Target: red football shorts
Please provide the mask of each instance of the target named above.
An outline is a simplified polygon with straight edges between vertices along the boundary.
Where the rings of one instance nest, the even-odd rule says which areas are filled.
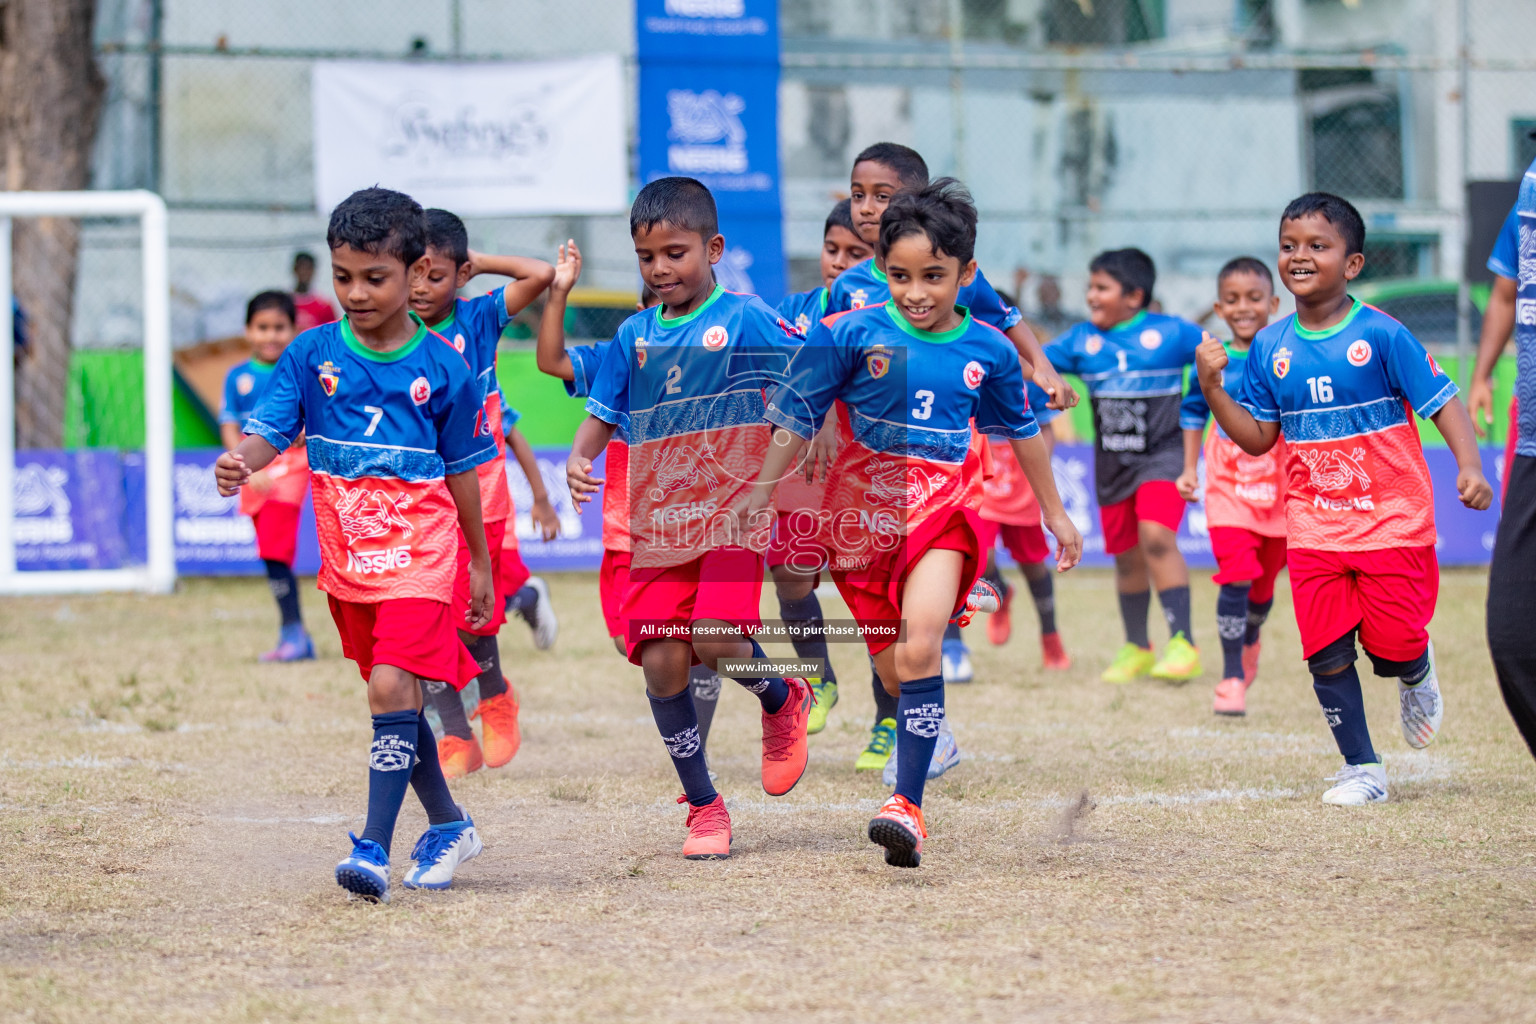
[[[787,565],[794,568],[815,586],[820,583],[820,570],[829,563],[828,551],[816,536],[817,525],[815,516],[810,514],[778,512],[766,554],[767,565],[771,569]]]
[[[504,533],[500,557],[497,561],[499,593],[508,596],[513,595],[526,584],[531,577],[531,572],[522,559],[514,530]]]
[[[615,550],[604,548],[598,576],[601,611],[610,637],[623,637],[625,632],[621,611],[622,602],[629,585],[631,552],[627,550]]]
[[[1304,657],[1309,657],[1359,625],[1361,645],[1379,658],[1396,661],[1412,661],[1423,652],[1428,641],[1427,626],[1435,611],[1440,575],[1433,545],[1352,552],[1290,549],[1288,561],[1294,603]]]
[[[1105,541],[1105,552],[1110,555],[1117,555],[1133,548],[1139,543],[1138,524],[1143,521],[1157,522],[1176,533],[1187,505],[1172,481],[1158,480],[1141,483],[1133,496],[1113,504],[1101,507],[1100,515]]]
[[[392,599],[376,603],[347,602],[328,595],[329,606],[340,635],[344,655],[356,663],[364,680],[369,680],[375,665],[389,665],[411,673],[422,679],[446,681],[459,690],[479,673],[479,668],[457,633],[448,604],[421,598]]]
[[[295,561],[298,531],[302,512],[301,505],[267,500],[251,517],[255,528],[258,558],[279,561],[291,567]]]
[[[505,599],[507,592],[503,584],[503,572],[497,570],[503,563],[502,547],[508,519],[484,523],[492,570],[493,600],[490,619],[484,626],[474,628],[468,625],[470,598],[469,567],[470,555],[466,539],[461,531],[457,532],[458,541],[457,564],[454,580],[452,611],[452,620],[457,628],[482,636],[495,636],[505,621]]]
[[[747,636],[761,629],[760,599],[764,567],[762,555],[745,548],[723,546],[681,565],[661,568],[631,568],[621,607],[621,623],[630,662],[639,665],[643,643],[656,638],[643,635],[646,623],[683,625],[703,620],[720,620],[739,628]]]
[[[1011,557],[1019,564],[1037,564],[1046,561],[1051,555],[1043,527],[1037,524],[1029,525],[996,522],[981,517],[977,524],[979,549],[983,558],[992,551],[999,536]]]
[[[899,622],[906,578],[909,570],[930,550],[958,550],[964,555],[960,584],[952,614],[962,609],[970,591],[984,568],[985,553],[978,540],[977,517],[973,511],[955,509],[947,516],[940,514],[921,525],[916,534],[891,551],[882,553],[865,569],[849,572],[832,569],[832,577],[854,620],[861,625]],[[865,641],[871,654],[876,654],[895,643],[894,637],[866,634]]]
[[[1273,597],[1276,579],[1280,570],[1286,566],[1287,544],[1285,537],[1268,537],[1240,527],[1211,526],[1209,530],[1212,551],[1218,562],[1218,572],[1213,575],[1213,582],[1223,584],[1248,582],[1252,584],[1248,600],[1259,603],[1267,602]]]

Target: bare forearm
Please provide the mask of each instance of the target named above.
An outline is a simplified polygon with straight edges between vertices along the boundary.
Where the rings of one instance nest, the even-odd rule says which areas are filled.
[[[509,316],[516,315],[550,285],[554,278],[554,268],[545,261],[530,257],[489,254],[472,252],[470,261],[473,275],[490,274],[512,278],[511,282],[504,288],[506,311]]]
[[[1456,459],[1459,469],[1481,469],[1481,456],[1477,445],[1472,422],[1464,404],[1457,398],[1453,398],[1431,417]]]
[[[1473,376],[1474,380],[1489,381],[1513,330],[1516,312],[1517,282],[1509,278],[1496,277],[1489,298],[1484,318]]]
[[[261,471],[280,454],[279,450],[264,439],[255,435],[249,435],[240,440],[232,450],[236,454],[242,457],[247,467],[253,472]]]
[[[1205,390],[1205,396],[1214,418],[1229,438],[1248,454],[1255,456],[1262,455],[1273,447],[1279,432],[1278,425],[1258,421],[1254,416],[1235,401],[1224,388]]]
[[[1051,454],[1042,437],[1038,436],[1025,440],[1010,439],[1011,447],[1042,510],[1047,517],[1061,515],[1064,511],[1051,467]]]
[[[1048,357],[1044,353],[1043,348],[1031,329],[1022,320],[1004,332],[1011,341],[1031,371],[1026,377],[1038,376],[1042,368],[1054,372]]]
[[[595,460],[603,451],[614,433],[615,426],[590,415],[578,428],[572,444],[572,454],[588,462]]]
[[[1196,471],[1203,440],[1203,431],[1190,429],[1183,429],[1184,468],[1185,472],[1191,472]]]
[[[535,501],[547,500],[547,493],[535,454],[525,436],[514,427],[507,439],[508,446],[512,449],[514,457],[529,483]]]
[[[472,560],[488,564],[489,556],[480,501],[479,481],[474,469],[449,475],[445,479],[449,492],[456,504],[459,524],[464,536]]]
[[[770,494],[776,486],[788,473],[808,441],[792,431],[780,427],[775,428],[755,486],[756,491],[763,496]]]
[[[571,382],[574,378],[574,367],[565,346],[564,318],[567,307],[568,293],[551,288],[542,313],[536,345],[536,363],[540,372]]]

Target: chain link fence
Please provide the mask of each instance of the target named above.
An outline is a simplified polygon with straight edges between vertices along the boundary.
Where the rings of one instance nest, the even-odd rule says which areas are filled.
[[[1458,322],[1457,300],[1468,221],[1467,181],[1515,179],[1536,152],[1536,10],[1530,0],[781,0],[782,64],[780,139],[786,242],[795,289],[814,285],[823,217],[846,189],[853,154],[882,138],[916,146],[937,174],[954,174],[970,184],[983,214],[978,260],[1048,334],[1079,316],[1088,259],[1104,247],[1142,246],[1159,264],[1158,299],[1167,311],[1199,319],[1209,310],[1217,267],[1240,253],[1272,259],[1278,213],[1289,198],[1315,187],[1352,198],[1368,218],[1366,280],[1360,285],[1446,351],[1476,336],[1478,289],[1471,289],[1467,322]],[[244,299],[259,288],[288,285],[295,251],[315,252],[325,281],[324,212],[314,209],[309,73],[316,59],[517,60],[617,51],[634,63],[630,0],[585,0],[509,7],[491,0],[379,0],[367,8],[278,0],[257,6],[214,0],[101,0],[97,49],[109,86],[95,161],[97,187],[154,187],[171,206],[174,339],[183,346],[239,333]],[[568,236],[585,243],[589,286],[634,291],[637,284],[623,217],[477,219],[469,223],[474,246],[547,256]],[[130,344],[137,316],[133,240],[114,227],[85,225],[73,337],[80,348]]]

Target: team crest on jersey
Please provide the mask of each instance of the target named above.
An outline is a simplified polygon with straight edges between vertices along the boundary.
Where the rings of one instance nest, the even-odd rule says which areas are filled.
[[[1164,338],[1159,330],[1149,328],[1143,331],[1139,336],[1139,341],[1143,348],[1150,350],[1156,350],[1161,344]]]
[[[796,325],[801,333],[808,333],[812,325],[812,321],[808,314],[802,312],[796,316]]]
[[[979,362],[972,360],[965,365],[963,372],[963,378],[967,387],[972,390],[978,389],[986,377],[986,372]]]
[[[1085,351],[1090,356],[1097,355],[1102,349],[1105,340],[1099,334],[1094,334],[1089,337],[1085,344]]]
[[[709,351],[717,351],[721,349],[727,344],[729,337],[726,328],[720,325],[715,325],[705,331],[702,340],[703,347]]]
[[[461,354],[465,351],[466,345],[466,339],[462,333],[456,333],[453,339],[452,343],[456,350]]]
[[[410,386],[409,393],[414,403],[419,406],[423,405],[431,398],[431,385],[424,376],[415,379]]]
[[[1360,339],[1351,344],[1347,350],[1346,357],[1350,364],[1357,367],[1362,367],[1370,361],[1372,354],[1372,348],[1366,340]]]
[[[637,369],[643,369],[647,360],[647,349],[643,347],[637,347],[635,351],[635,360]]]
[[[1288,374],[1291,364],[1291,353],[1288,348],[1282,347],[1273,356],[1272,368],[1275,376],[1279,379],[1283,379]]]
[[[238,393],[243,396],[249,394],[252,390],[254,386],[254,376],[248,373],[239,375],[236,380],[236,388]]]
[[[874,349],[866,356],[866,366],[872,379],[880,379],[888,373],[891,363],[890,352],[882,346]]]
[[[852,309],[858,309],[863,308],[867,303],[868,295],[865,289],[855,289],[850,296],[850,305]]]
[[[339,371],[328,359],[318,367],[318,378],[322,388],[327,397],[333,396],[337,391],[339,383]]]

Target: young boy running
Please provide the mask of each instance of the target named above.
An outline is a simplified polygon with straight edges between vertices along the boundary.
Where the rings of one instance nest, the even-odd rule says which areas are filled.
[[[1187,681],[1202,674],[1199,652],[1193,644],[1187,567],[1175,539],[1186,506],[1174,483],[1184,466],[1178,413],[1184,394],[1184,371],[1191,365],[1202,333],[1194,323],[1149,311],[1156,274],[1153,261],[1138,248],[1102,252],[1091,261],[1087,298],[1089,318],[1046,347],[1053,364],[1065,372],[1077,374],[1089,388],[1095,423],[1095,476],[1106,553],[1115,557],[1117,589],[1126,642],[1100,678],[1111,683],[1129,683],[1147,674],[1166,681]],[[1148,632],[1151,584],[1156,586],[1171,637],[1161,656],[1154,657]]]
[[[757,630],[764,560],[758,552],[733,543],[722,514],[752,486],[768,442],[762,387],[789,366],[799,334],[758,298],[727,292],[715,282],[712,268],[724,252],[713,197],[705,186],[692,178],[668,177],[641,188],[631,211],[631,228],[641,273],[662,304],[628,319],[605,351],[587,402],[589,416],[576,433],[566,471],[574,501],[587,502],[603,481],[592,476],[592,462],[620,427],[629,441],[628,492],[632,549],[629,583],[620,608],[629,660],[642,666],[654,718],[683,786],[689,836],[682,851],[689,860],[729,857],[731,834],[729,814],[707,775],[688,673],[694,659],[718,670],[720,660],[764,656],[751,634]],[[784,795],[797,783],[807,764],[806,717],[814,698],[805,679],[770,677],[737,679],[762,703],[762,785],[770,795]]]
[[[1349,296],[1347,288],[1363,267],[1364,223],[1353,205],[1329,193],[1309,193],[1293,201],[1281,215],[1278,275],[1296,299],[1297,313],[1258,332],[1234,397],[1225,387],[1226,348],[1213,337],[1202,342],[1198,356],[1199,381],[1214,416],[1229,438],[1252,457],[1264,455],[1284,436],[1289,570],[1302,646],[1321,706],[1345,763],[1321,799],[1331,805],[1359,805],[1387,800],[1386,774],[1369,736],[1356,660],[1356,631],[1379,676],[1398,676],[1402,732],[1410,747],[1424,748],[1436,737],[1444,710],[1426,627],[1434,612],[1439,584],[1431,483],[1410,410],[1434,421],[1458,461],[1458,497],[1471,509],[1488,509],[1493,493],[1483,474],[1472,425],[1454,384],[1402,324]]]
[[[431,825],[412,851],[416,864],[403,880],[409,888],[447,888],[457,866],[481,852],[472,820],[450,795],[423,707],[420,679],[445,679],[460,688],[480,671],[457,634],[450,612],[456,574],[456,529],[470,548],[469,628],[482,628],[492,614],[493,585],[475,467],[496,457],[495,443],[482,431],[483,397],[474,373],[446,340],[432,333],[408,309],[412,284],[427,272],[422,208],[404,194],[373,187],[355,193],[332,211],[327,236],[337,297],[345,319],[304,332],[284,353],[238,447],[220,457],[215,468],[221,494],[234,495],[303,431],[307,438],[322,559],[319,577],[347,655],[365,678],[373,720],[367,821],[361,838],[353,836],[354,850],[335,869],[339,885],[376,902],[389,899],[390,843],[408,784],[421,800]]]
[[[1047,669],[1066,670],[1073,664],[1062,642],[1055,619],[1053,579],[1047,564],[1050,553],[1041,523],[1040,506],[1008,442],[989,437],[993,473],[984,481],[982,502],[978,510],[982,530],[980,540],[987,567],[983,574],[999,595],[999,608],[988,617],[988,640],[995,645],[1006,644],[1011,634],[1011,604],[1014,588],[1005,581],[997,561],[996,545],[999,538],[1019,567],[1036,608],[1040,624],[1042,664]],[[1032,382],[1025,383],[1031,410],[1035,416],[1048,451],[1055,447],[1050,424],[1060,413],[1047,407],[1048,396]]]
[[[783,483],[777,494],[777,520],[766,560],[774,582],[781,619],[792,632],[792,643],[798,658],[821,660],[825,667],[823,675],[809,680],[816,697],[808,722],[808,733],[817,734],[825,728],[828,714],[839,699],[836,676],[829,657],[822,610],[815,591],[828,556],[810,537],[800,537],[791,543],[790,516],[812,516],[820,509],[824,490],[815,480],[820,472],[822,486],[837,447],[836,422],[830,417],[813,441],[803,473]],[[842,272],[871,256],[874,250],[855,232],[849,199],[838,202],[825,221],[820,266],[823,285],[785,298],[778,308],[780,315],[804,335],[827,314],[828,291]]]
[[[276,648],[259,656],[263,662],[286,662],[315,658],[314,645],[302,622],[298,585],[293,569],[302,504],[311,477],[302,437],[295,444],[252,478],[240,496],[240,511],[254,520],[258,554],[265,566],[270,588],[280,610],[280,632]],[[245,336],[252,349],[252,358],[233,367],[226,376],[220,422],[221,439],[227,452],[236,449],[244,435],[244,426],[265,393],[280,357],[294,338],[296,318],[294,303],[287,293],[267,290],[251,298],[247,308]]]
[[[1205,463],[1205,511],[1210,540],[1219,568],[1213,579],[1220,587],[1217,605],[1217,622],[1223,657],[1223,673],[1215,691],[1213,710],[1218,715],[1242,716],[1246,711],[1246,693],[1258,674],[1260,631],[1273,604],[1276,579],[1286,560],[1284,488],[1284,441],[1258,458],[1247,454],[1218,427],[1205,436],[1210,409],[1200,388],[1190,388],[1179,413],[1184,436],[1184,468],[1176,483],[1184,500],[1197,501],[1198,462],[1203,446]],[[1268,266],[1253,257],[1239,257],[1228,262],[1218,274],[1218,294],[1214,309],[1231,331],[1232,340],[1224,345],[1228,359],[1223,386],[1233,392],[1242,378],[1253,339],[1280,307]]]
[[[460,634],[479,667],[479,703],[474,714],[482,720],[482,740],[477,743],[458,691],[439,679],[429,682],[426,692],[445,729],[438,751],[448,778],[460,777],[486,764],[494,768],[508,764],[520,745],[517,699],[501,669],[497,634],[505,618],[506,584],[500,571],[506,526],[512,512],[506,475],[501,395],[495,372],[497,346],[505,324],[548,287],[554,270],[544,261],[523,257],[485,255],[469,250],[467,232],[460,218],[444,209],[428,209],[425,215],[427,272],[412,282],[411,311],[461,353],[476,375],[483,406],[482,430],[496,443],[498,457],[477,467],[483,517],[496,592],[491,619],[479,627],[460,626]],[[461,536],[452,615],[455,622],[464,620],[469,598],[469,546]],[[472,300],[457,295],[475,275],[492,273],[511,278],[511,283]],[[536,521],[555,523],[554,511],[547,501],[532,509]]]
[[[879,235],[881,217],[894,195],[902,191],[925,187],[930,171],[919,153],[897,143],[882,142],[866,148],[855,158],[850,177],[851,210],[857,232],[866,243],[874,247]],[[996,327],[1010,339],[1032,371],[1032,379],[1047,393],[1056,409],[1075,406],[1078,396],[1059,377],[1017,309],[1002,300],[978,268],[973,279],[961,289],[959,303],[971,311],[973,318]],[[828,313],[835,313],[885,302],[891,295],[884,269],[873,257],[846,270],[829,291]],[[882,767],[890,749],[887,724],[894,709],[877,695],[884,691],[877,676],[871,681],[876,697],[876,723],[866,750],[860,755],[856,768]],[[952,623],[946,629],[943,660],[946,682],[970,682],[975,674],[958,624]]]
[[[1027,404],[1018,353],[1005,337],[955,304],[962,287],[974,278],[975,209],[960,183],[944,179],[894,198],[881,223],[878,246],[892,292],[889,302],[821,322],[795,360],[790,381],[774,390],[766,416],[779,427],[761,473],[739,508],[750,524],[770,507],[773,491],[837,400],[842,400],[845,435],[830,480],[824,534],[834,580],[860,625],[871,628],[905,622],[905,637],[865,634],[879,671],[899,700],[896,790],[869,825],[869,835],[893,866],[918,867],[926,831],[921,806],[927,770],[945,713],[940,647],[946,623],[963,608],[982,565],[974,508],[981,498],[982,450],[972,430],[1009,439],[1060,544],[1059,569],[1068,570],[1080,557],[1081,539],[1063,509],[1052,478],[1049,457]]]

